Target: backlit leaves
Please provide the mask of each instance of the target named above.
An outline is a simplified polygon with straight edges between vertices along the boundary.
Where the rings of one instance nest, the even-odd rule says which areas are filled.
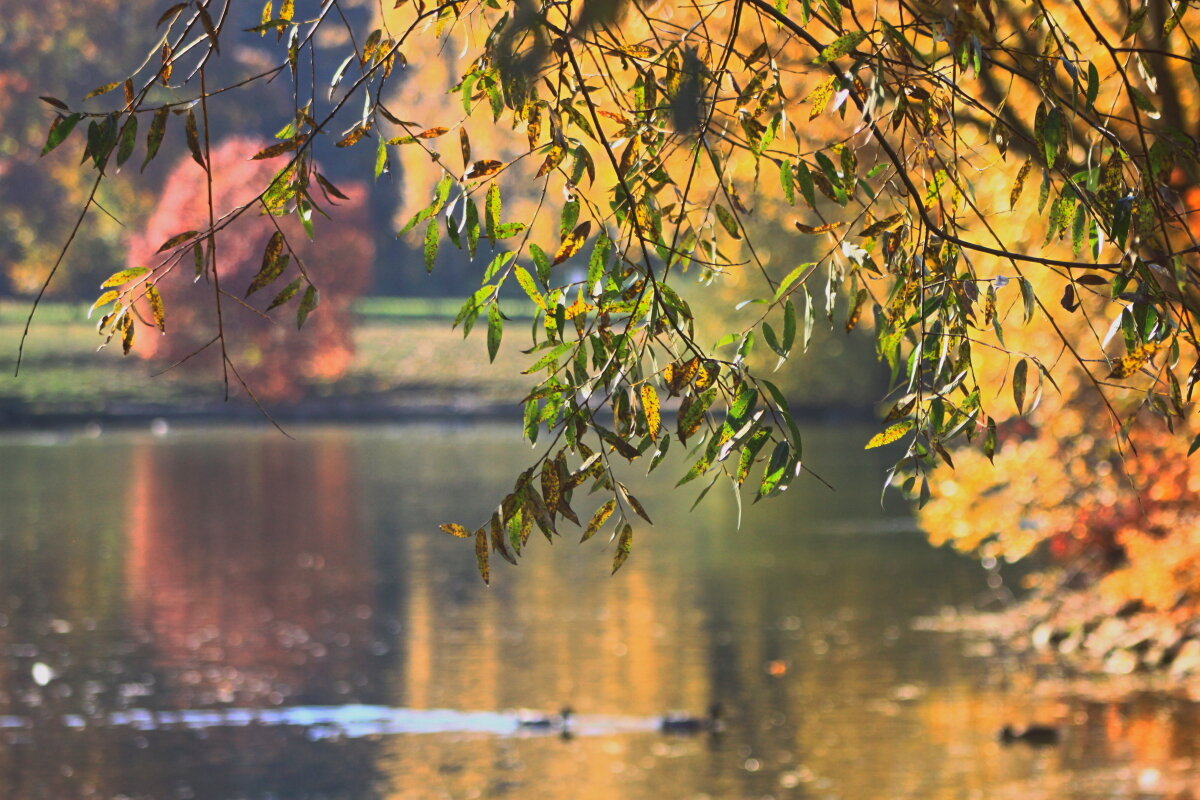
[[[247,297],[277,279],[287,266],[288,260],[284,253],[284,237],[280,231],[276,231],[270,238],[264,250],[260,269],[253,279],[246,291]]]
[[[616,499],[610,499],[600,506],[595,512],[592,518],[589,522],[580,541],[583,542],[588,540],[598,532],[612,515],[616,508]]]
[[[476,161],[467,173],[465,177],[469,179],[488,177],[497,173],[505,166],[503,161],[489,159]]]
[[[661,413],[658,395],[654,387],[648,383],[644,383],[640,390],[640,394],[649,429],[649,434],[652,439],[657,439],[661,432]]]
[[[557,265],[575,256],[582,248],[590,232],[592,222],[585,220],[563,239],[553,259],[552,265]]]
[[[823,49],[814,61],[815,64],[828,63],[844,56],[868,38],[867,31],[853,31],[838,38]]]
[[[1139,370],[1157,353],[1164,347],[1163,342],[1150,342],[1138,346],[1114,363],[1109,377],[1120,379],[1128,378]]]
[[[632,551],[632,543],[633,531],[632,526],[628,523],[626,523],[619,529],[617,547],[612,568],[612,574],[615,574],[626,561]]]
[[[913,430],[915,426],[915,422],[911,420],[906,420],[898,423],[891,426],[884,431],[873,436],[868,442],[864,449],[872,449],[890,444],[900,439]]]

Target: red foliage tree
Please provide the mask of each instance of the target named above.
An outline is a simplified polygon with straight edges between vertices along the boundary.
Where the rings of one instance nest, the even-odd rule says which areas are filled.
[[[336,379],[347,371],[353,354],[351,304],[366,288],[374,255],[365,184],[353,182],[340,188],[350,199],[324,206],[329,218],[314,215],[319,235],[310,241],[294,215],[273,218],[252,208],[228,224],[220,236],[216,258],[221,293],[221,324],[232,363],[257,396],[278,401],[299,399],[307,383]],[[218,334],[217,290],[208,272],[197,278],[190,257],[159,274],[156,281],[167,308],[167,334],[143,338],[136,350],[141,355],[175,363],[202,348]],[[154,266],[162,257],[156,253],[164,242],[182,231],[206,229],[210,219],[204,171],[188,157],[173,167],[158,204],[142,232],[129,240],[128,266]],[[233,138],[212,149],[211,157],[213,211],[216,219],[254,201],[253,187],[266,184],[278,169],[277,160],[251,160],[266,144],[248,138]],[[265,309],[302,266],[304,275],[321,291],[322,301],[298,332],[294,323],[296,299],[267,315]],[[267,288],[242,298],[261,266],[264,248],[276,230],[282,231],[294,255],[286,273]],[[214,343],[178,368],[220,370],[220,347]]]

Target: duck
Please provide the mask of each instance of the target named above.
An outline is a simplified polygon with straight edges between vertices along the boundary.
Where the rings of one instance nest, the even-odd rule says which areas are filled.
[[[519,730],[534,731],[561,731],[565,733],[568,729],[573,712],[570,706],[562,708],[558,715],[552,715],[532,713],[522,713],[518,715],[517,726]]]
[[[690,735],[705,732],[719,732],[723,727],[721,718],[722,710],[719,703],[713,703],[709,708],[708,715],[703,717],[673,712],[667,714],[662,717],[659,724],[659,730],[664,733]]]
[[[1059,743],[1061,735],[1059,729],[1053,726],[1040,724],[1032,724],[1027,726],[1017,727],[1006,724],[999,733],[999,740],[1005,744],[1012,744],[1018,742],[1023,742],[1032,746],[1051,746]]]

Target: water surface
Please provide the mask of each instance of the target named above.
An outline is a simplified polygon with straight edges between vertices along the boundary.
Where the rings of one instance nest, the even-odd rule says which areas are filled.
[[[636,528],[634,557],[611,578],[612,544],[602,535],[587,543],[533,539],[520,569],[494,562],[491,589],[479,582],[470,544],[436,531],[438,522],[482,523],[531,453],[509,426],[404,427],[296,428],[292,441],[273,431],[246,428],[148,433],[12,435],[0,444],[0,798],[201,798],[205,800],[335,798],[832,798],[1183,797],[1196,751],[1196,706],[1153,695],[1105,702],[1034,683],[1032,666],[977,655],[978,645],[913,623],[974,601],[987,589],[976,564],[926,545],[899,502],[879,503],[885,458],[859,450],[864,431],[813,430],[806,441],[806,457],[836,491],[804,479],[783,499],[747,507],[740,530],[733,495],[720,485],[690,514],[696,488],[669,491],[679,469],[637,492],[658,524]],[[1067,733],[1055,749],[1001,748],[994,736],[1002,724],[1033,719],[1063,721]],[[658,717],[672,708],[700,713],[714,702],[728,711],[721,735],[666,736],[656,731]],[[566,704],[579,714],[573,737],[517,726],[519,708],[553,713]],[[575,510],[588,515],[595,504],[577,493]]]

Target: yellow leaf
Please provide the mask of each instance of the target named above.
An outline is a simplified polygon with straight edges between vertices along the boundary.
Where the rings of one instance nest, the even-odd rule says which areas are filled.
[[[547,510],[552,517],[557,513],[561,498],[561,477],[558,472],[557,463],[549,460],[543,464],[541,475],[541,484],[542,494]]]
[[[695,378],[694,387],[697,392],[703,392],[711,386],[719,375],[720,371],[720,364],[715,361],[709,360],[703,362]]]
[[[532,114],[529,119],[527,129],[527,137],[530,150],[534,149],[538,146],[541,130],[541,119],[540,110]]]
[[[161,294],[155,285],[152,284],[146,287],[146,293],[151,309],[152,316],[154,324],[160,331],[165,333],[165,306]]]
[[[581,250],[590,232],[591,222],[585,220],[563,239],[553,261],[553,265],[559,264],[571,258]]]
[[[597,509],[587,527],[580,541],[584,542],[596,534],[614,512],[616,507],[616,499],[610,499]]]
[[[336,147],[343,148],[350,147],[356,144],[363,139],[370,130],[370,126],[358,125],[342,138],[343,139],[336,143]]]
[[[632,546],[632,526],[627,522],[621,529],[619,535],[617,549],[614,559],[612,572],[613,574],[624,564],[631,552]]]
[[[480,528],[475,534],[475,549],[477,564],[481,577],[486,585],[490,585],[490,572],[488,538],[485,528]]]
[[[415,135],[417,139],[430,139],[439,137],[447,133],[449,129],[445,127],[437,126],[425,130]]]
[[[637,156],[640,146],[640,137],[633,135],[629,140],[621,156],[618,169],[619,174],[623,176],[627,174]]]
[[[811,104],[809,115],[809,121],[813,120],[824,112],[834,94],[834,87],[838,78],[830,76],[819,83],[806,98],[806,102]]]
[[[1010,192],[1010,209],[1015,206],[1022,192],[1025,180],[1033,164],[1033,160],[1028,158],[1017,174]]]
[[[650,383],[644,383],[640,390],[641,399],[648,423],[651,439],[657,440],[661,431],[661,414],[659,398],[656,391]]]
[[[862,230],[859,235],[863,237],[872,237],[895,227],[903,220],[904,216],[902,213],[896,213],[873,223]]]
[[[1120,379],[1129,377],[1135,373],[1164,346],[1164,342],[1152,342],[1140,346],[1128,353],[1114,365],[1110,377]]]
[[[596,306],[580,299],[565,309],[564,317],[568,320],[573,319],[577,316],[597,310]]]
[[[676,362],[668,365],[663,371],[663,376],[671,396],[676,396],[692,381],[700,367],[701,363],[699,357],[695,357],[685,362]]]
[[[307,135],[302,134],[293,139],[285,141],[269,146],[253,156],[251,160],[260,160],[272,158],[285,153],[298,149],[307,139]]]
[[[99,308],[118,299],[119,293],[116,289],[107,291],[100,295],[90,309],[88,313],[89,318]]]
[[[465,527],[460,524],[454,523],[446,523],[439,526],[440,530],[459,538],[469,538],[471,534]]]
[[[547,174],[557,167],[562,161],[566,153],[566,148],[556,144],[551,147],[545,160],[534,177],[541,177]]]
[[[615,52],[638,58],[648,58],[654,55],[654,50],[648,46],[637,44],[631,44],[629,45],[624,45]]]
[[[874,436],[867,444],[864,449],[871,449],[889,444],[896,441],[912,430],[915,426],[915,422],[911,420],[907,420],[898,423],[890,427],[884,431]]]
[[[817,226],[809,226],[798,221],[794,223],[799,232],[807,234],[819,234],[839,228],[846,223],[840,221],[828,223]]]

